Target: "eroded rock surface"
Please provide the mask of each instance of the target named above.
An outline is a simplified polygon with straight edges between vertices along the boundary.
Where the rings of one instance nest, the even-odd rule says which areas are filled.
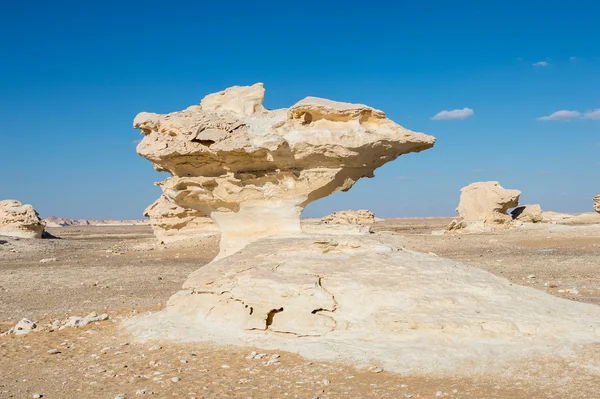
[[[141,112],[134,120],[134,126],[142,130],[144,138],[137,148],[138,153],[152,162],[157,170],[169,172],[172,176],[160,184],[165,196],[180,206],[197,210],[211,217],[221,229],[221,257],[234,252],[255,239],[272,235],[300,233],[300,215],[306,204],[341,190],[348,190],[360,177],[372,177],[375,169],[403,154],[425,150],[433,146],[436,138],[405,129],[387,118],[383,112],[361,104],[342,103],[309,96],[288,109],[267,110],[262,106],[265,91],[261,83],[246,87],[234,87],[206,96],[199,105],[192,106],[183,111],[164,115]]]
[[[589,364],[575,352],[586,345],[591,348],[600,342],[600,308],[594,305],[574,302],[554,297],[535,289],[516,285],[482,270],[432,255],[402,249],[399,237],[375,234],[368,236],[323,236],[263,239],[224,259],[212,262],[191,275],[180,292],[172,297],[164,311],[127,320],[126,327],[141,340],[165,339],[182,342],[208,341],[225,345],[231,344],[297,352],[310,359],[351,361],[360,365],[376,363],[393,372],[478,372],[537,358],[559,357],[578,364]]]
[[[218,227],[213,220],[201,212],[193,209],[187,209],[179,206],[163,195],[144,211],[144,216],[148,217],[154,233],[158,240],[163,243],[167,243],[198,238],[220,233]]]
[[[454,221],[449,225],[448,230],[483,231],[489,229],[507,228],[512,226],[512,216],[507,214],[508,209],[517,207],[519,204],[520,191],[516,190],[507,190],[500,186],[499,182],[493,181],[488,182],[479,182],[473,183],[461,189],[460,201],[457,211],[462,219],[460,222]]]
[[[4,200],[0,202],[0,235],[10,236],[24,238],[41,238],[44,231],[44,225],[38,214],[35,210],[32,205],[25,204],[16,200]]]
[[[522,222],[531,223],[538,223],[543,221],[543,213],[540,204],[535,204],[533,205],[526,205],[520,206],[514,209],[511,213],[513,220],[517,220]]]
[[[321,224],[331,224],[354,225],[372,225],[375,221],[375,217],[372,211],[366,210],[359,210],[357,211],[350,210],[346,211],[339,211],[325,217],[321,219]]]
[[[593,198],[594,202],[594,211],[600,213],[600,195],[598,195]]]

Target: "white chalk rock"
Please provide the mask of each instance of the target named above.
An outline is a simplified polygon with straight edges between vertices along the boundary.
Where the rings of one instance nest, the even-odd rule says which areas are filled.
[[[360,365],[374,363],[390,371],[452,372],[463,369],[465,373],[484,371],[533,359],[564,358],[575,364],[590,362],[575,351],[583,345],[597,345],[600,340],[600,307],[557,298],[535,289],[516,285],[485,271],[435,256],[401,249],[398,237],[383,235],[366,236],[283,238],[263,239],[226,258],[208,264],[191,275],[180,292],[171,298],[165,310],[127,320],[125,325],[138,339],[189,342],[207,341],[225,345],[253,346],[267,350],[284,350],[298,353],[310,359],[351,361]]]
[[[149,218],[154,234],[161,243],[169,243],[184,240],[191,240],[219,233],[219,229],[215,222],[203,213],[197,210],[184,208],[179,206],[162,194],[161,197],[151,205],[144,212],[144,216]]]
[[[522,222],[531,223],[538,223],[543,221],[543,213],[540,204],[535,204],[533,205],[526,205],[520,206],[514,209],[511,213],[513,220],[517,220]]]
[[[403,154],[425,150],[433,146],[436,138],[405,129],[387,118],[383,112],[361,104],[350,104],[309,97],[287,109],[267,110],[262,106],[264,95],[263,85],[259,83],[248,87],[233,87],[205,97],[199,106],[193,106],[183,111],[164,115],[141,113],[134,119],[134,127],[141,129],[144,137],[136,149],[138,153],[152,162],[157,170],[169,172],[172,176],[159,184],[165,196],[181,207],[199,211],[215,220],[221,231],[221,257],[232,253],[258,238],[276,235],[301,233],[300,214],[307,204],[340,190],[347,191],[360,177],[372,177],[375,169]]]
[[[463,221],[458,222],[454,221],[448,226],[448,230],[484,231],[490,229],[499,229],[512,227],[512,217],[507,214],[508,209],[517,207],[521,192],[517,190],[507,190],[500,186],[499,182],[491,181],[489,182],[479,182],[473,183],[461,189],[460,201],[457,210]]]
[[[16,200],[4,200],[0,202],[0,235],[10,236],[24,238],[41,238],[44,231],[44,225],[38,214],[32,206]]]

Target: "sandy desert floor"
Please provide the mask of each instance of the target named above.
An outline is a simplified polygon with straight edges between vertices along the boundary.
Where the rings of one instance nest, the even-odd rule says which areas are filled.
[[[0,333],[24,317],[45,322],[74,315],[84,316],[91,311],[107,312],[113,320],[57,331],[0,337],[0,398],[28,398],[40,396],[46,398],[114,398],[121,395],[126,398],[400,398],[600,398],[600,374],[572,376],[568,364],[544,363],[517,375],[505,375],[501,369],[491,375],[460,377],[456,375],[404,375],[355,369],[351,365],[310,362],[294,354],[269,352],[261,359],[246,359],[255,348],[221,348],[203,344],[186,345],[146,343],[135,343],[118,326],[118,321],[133,314],[160,309],[191,272],[210,261],[217,251],[218,237],[206,238],[201,242],[176,245],[166,248],[155,243],[148,226],[78,227],[49,229],[51,233],[62,238],[35,241],[0,238]],[[375,234],[401,234],[405,247],[457,260],[504,277],[517,284],[528,285],[566,299],[600,304],[600,224],[561,225],[541,224],[507,231],[473,235],[431,236],[431,231],[444,229],[450,219],[389,219],[375,223]],[[274,354],[281,357],[269,362]]]

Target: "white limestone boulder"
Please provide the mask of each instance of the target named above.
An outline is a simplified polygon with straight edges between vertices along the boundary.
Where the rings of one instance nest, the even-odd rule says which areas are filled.
[[[17,237],[22,238],[42,238],[45,226],[38,214],[35,210],[32,205],[25,204],[16,200],[4,200],[0,202],[0,235]]]
[[[479,231],[508,228],[513,226],[512,222],[513,218],[506,213],[509,209],[517,207],[519,204],[520,191],[516,190],[507,190],[500,186],[499,182],[493,181],[488,182],[479,182],[473,183],[461,189],[460,201],[458,206],[457,211],[462,219],[461,221],[454,221],[449,225],[448,230]]]

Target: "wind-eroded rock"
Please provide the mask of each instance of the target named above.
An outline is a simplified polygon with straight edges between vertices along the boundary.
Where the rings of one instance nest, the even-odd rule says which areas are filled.
[[[234,252],[256,238],[280,234],[300,233],[300,214],[307,204],[340,190],[347,191],[360,177],[372,177],[375,169],[403,154],[422,151],[433,146],[436,138],[405,129],[387,118],[383,112],[361,104],[342,103],[309,96],[288,109],[268,110],[263,107],[264,87],[259,83],[248,87],[233,87],[205,97],[198,106],[192,106],[183,111],[164,115],[143,112],[136,116],[134,124],[145,136],[137,148],[138,153],[152,162],[157,170],[169,172],[172,176],[160,184],[165,196],[180,206],[197,210],[211,217],[221,229],[221,256]]]
[[[600,213],[600,195],[598,195],[593,198],[594,202],[594,211]]]
[[[507,190],[500,186],[499,182],[491,181],[489,182],[479,182],[473,183],[461,189],[460,201],[458,206],[457,211],[462,219],[460,222],[453,221],[448,228],[450,230],[459,230],[464,229],[472,231],[478,231],[490,228],[504,228],[512,226],[512,216],[507,214],[508,209],[516,207],[519,205],[520,190]]]
[[[158,240],[164,243],[168,243],[177,241],[197,238],[219,233],[218,227],[214,221],[201,212],[193,209],[185,209],[175,204],[163,195],[144,211],[144,216],[148,217],[154,233]]]
[[[23,238],[41,238],[44,231],[44,225],[38,214],[35,210],[32,205],[25,204],[16,200],[4,200],[0,202],[0,235],[11,236]]]

